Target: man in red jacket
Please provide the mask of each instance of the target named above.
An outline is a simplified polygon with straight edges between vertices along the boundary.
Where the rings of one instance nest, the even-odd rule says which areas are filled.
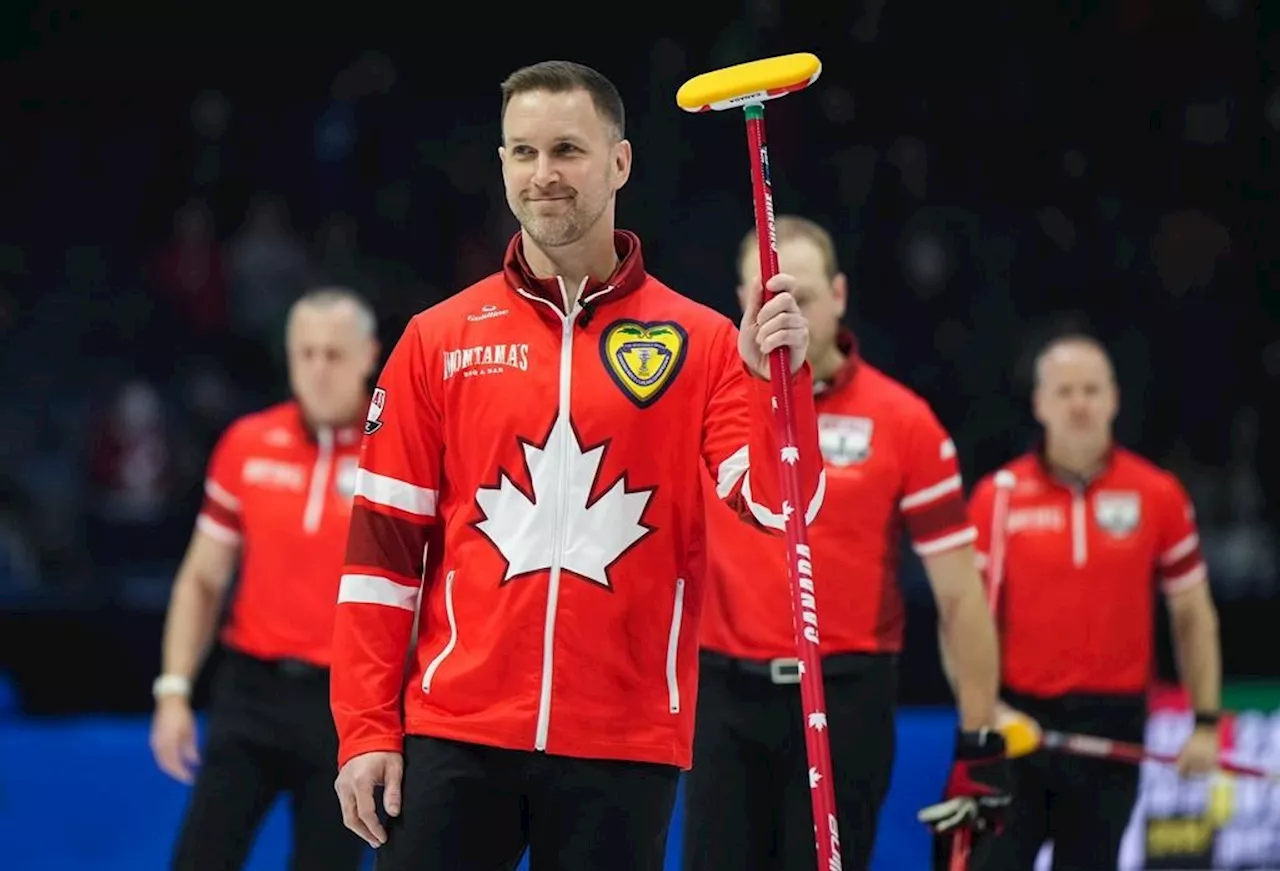
[[[501,164],[509,205],[521,224],[500,271],[413,318],[381,374],[369,412],[336,624],[331,703],[340,738],[338,791],[347,825],[379,849],[379,870],[512,868],[527,847],[535,867],[553,869],[661,869],[679,771],[690,766],[705,559],[701,486],[707,468],[718,495],[755,524],[781,531],[788,512],[816,513],[822,489],[811,379],[804,357],[808,330],[783,275],[769,283],[779,295],[761,307],[759,286],[740,328],[645,273],[638,237],[614,227],[614,203],[632,168],[620,96],[607,78],[579,64],[551,61],[516,71],[503,85]],[[774,442],[767,354],[778,347],[789,349],[800,445]],[[794,465],[805,505],[779,501],[778,462]],[[407,681],[404,667],[416,613],[421,621]],[[384,822],[375,805],[376,786],[383,786]]]
[[[1050,341],[1035,359],[1034,415],[1044,428],[1044,444],[979,482],[970,509],[979,531],[977,549],[994,590],[1002,650],[1002,699],[1015,711],[1048,729],[1142,743],[1154,644],[1154,609],[1159,596],[1167,605],[1179,671],[1196,713],[1178,764],[1184,773],[1206,773],[1216,762],[1221,673],[1217,621],[1191,502],[1175,476],[1114,443],[1112,428],[1119,404],[1110,358],[1099,341],[1084,335],[1066,335]],[[990,871],[1031,868],[1044,841],[1053,840],[1054,868],[1060,871],[1114,870],[1137,793],[1140,772],[1130,764],[1036,753],[1013,762],[1015,801],[1004,832],[975,854],[975,867]]]
[[[810,324],[809,361],[814,370],[819,432],[827,478],[824,511],[809,530],[822,631],[821,642],[832,764],[844,869],[864,871],[870,864],[881,805],[888,790],[894,757],[898,659],[906,620],[899,588],[900,553],[904,535],[919,555],[938,604],[940,640],[953,674],[959,711],[955,769],[946,799],[984,796],[988,817],[1007,799],[1000,734],[992,731],[998,674],[996,638],[971,546],[977,535],[968,518],[954,443],[924,399],[859,357],[855,337],[841,325],[848,293],[830,234],[814,221],[785,214],[775,220],[780,264],[799,281],[795,295]],[[708,499],[709,587],[703,626],[695,764],[687,783],[684,869],[688,871],[813,868],[816,860],[797,658],[783,542],[740,523],[723,506]],[[743,291],[759,270],[754,231],[742,241],[738,266]]]
[[[366,847],[344,827],[331,793],[337,738],[327,704],[333,623],[361,438],[360,424],[379,354],[375,313],[355,291],[322,287],[304,294],[294,305],[287,321],[286,344],[293,399],[238,419],[220,438],[209,462],[204,501],[186,554],[174,582],[164,632],[161,675],[155,680],[151,746],[158,765],[173,778],[195,785],[174,850],[173,870],[240,868],[266,813],[281,792],[290,795],[293,813],[293,868],[345,871],[358,867]],[[223,652],[215,680],[206,741],[198,752],[194,717],[188,698],[229,595],[228,617],[218,636]]]

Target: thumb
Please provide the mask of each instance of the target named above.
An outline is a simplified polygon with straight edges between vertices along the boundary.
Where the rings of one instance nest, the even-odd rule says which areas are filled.
[[[384,769],[384,790],[383,803],[388,816],[398,816],[401,808],[401,792],[403,768],[402,757],[397,755],[389,758]]]

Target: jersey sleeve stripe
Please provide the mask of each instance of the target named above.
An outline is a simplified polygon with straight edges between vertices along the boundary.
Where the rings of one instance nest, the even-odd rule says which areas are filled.
[[[931,502],[926,507],[905,514],[905,519],[912,538],[917,543],[936,539],[971,526],[966,504],[959,493],[953,493]]]
[[[1203,562],[1203,558],[1198,546],[1175,562],[1161,566],[1160,573],[1165,578],[1173,578],[1182,576]]]
[[[366,574],[345,574],[341,576],[338,598],[338,604],[367,604],[402,609],[408,611],[416,611],[420,588],[405,585],[381,576]]]
[[[777,513],[751,498],[750,475],[749,471],[742,476],[741,494],[752,515],[762,527],[781,531],[785,530],[786,517],[789,512],[784,504],[784,513]],[[825,496],[826,480],[825,469],[819,473],[817,486],[805,513],[805,523],[811,525],[821,507]]]
[[[914,551],[921,557],[934,556],[956,548],[971,544],[977,539],[977,531],[973,526],[958,531],[932,540],[916,542],[913,547]]]
[[[196,528],[200,531],[214,539],[225,544],[236,544],[240,541],[241,537],[239,532],[219,522],[206,513],[202,513],[197,517]]]
[[[394,478],[386,476],[361,468],[357,475],[354,495],[373,505],[382,506],[424,518],[431,518],[435,517],[438,495],[438,490],[422,487]]]
[[[1178,593],[1207,581],[1207,571],[1203,561],[1197,561],[1191,569],[1175,576],[1165,578],[1161,585],[1162,591],[1167,595]]]
[[[910,511],[931,503],[951,493],[960,491],[962,485],[961,476],[956,474],[933,485],[904,496],[900,503],[900,510],[905,511]]]
[[[205,482],[204,489],[207,497],[231,512],[238,512],[241,504],[239,500],[212,478],[208,478]]]
[[[1183,539],[1161,555],[1160,562],[1162,566],[1171,566],[1195,551],[1199,545],[1198,533],[1192,532]]]
[[[207,496],[201,506],[199,514],[207,517],[222,526],[237,533],[241,530],[241,519],[238,512],[228,509],[221,503]]]
[[[353,509],[349,523],[345,563],[349,566],[355,565],[375,567],[397,577],[417,578],[422,576],[426,542],[425,527],[409,519],[377,512],[357,504]]]

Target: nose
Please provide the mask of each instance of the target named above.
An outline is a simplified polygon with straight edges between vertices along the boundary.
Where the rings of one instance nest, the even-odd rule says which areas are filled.
[[[551,157],[544,152],[538,155],[532,180],[534,185],[538,187],[549,187],[558,180],[558,172],[553,165]]]

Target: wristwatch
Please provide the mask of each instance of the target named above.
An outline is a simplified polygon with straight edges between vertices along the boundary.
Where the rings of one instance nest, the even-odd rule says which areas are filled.
[[[184,676],[173,674],[167,674],[158,676],[154,681],[152,687],[152,697],[158,700],[165,696],[174,696],[189,697],[191,692],[191,680]]]
[[[1220,722],[1220,715],[1218,712],[1196,711],[1194,715],[1195,728],[1216,728]]]

